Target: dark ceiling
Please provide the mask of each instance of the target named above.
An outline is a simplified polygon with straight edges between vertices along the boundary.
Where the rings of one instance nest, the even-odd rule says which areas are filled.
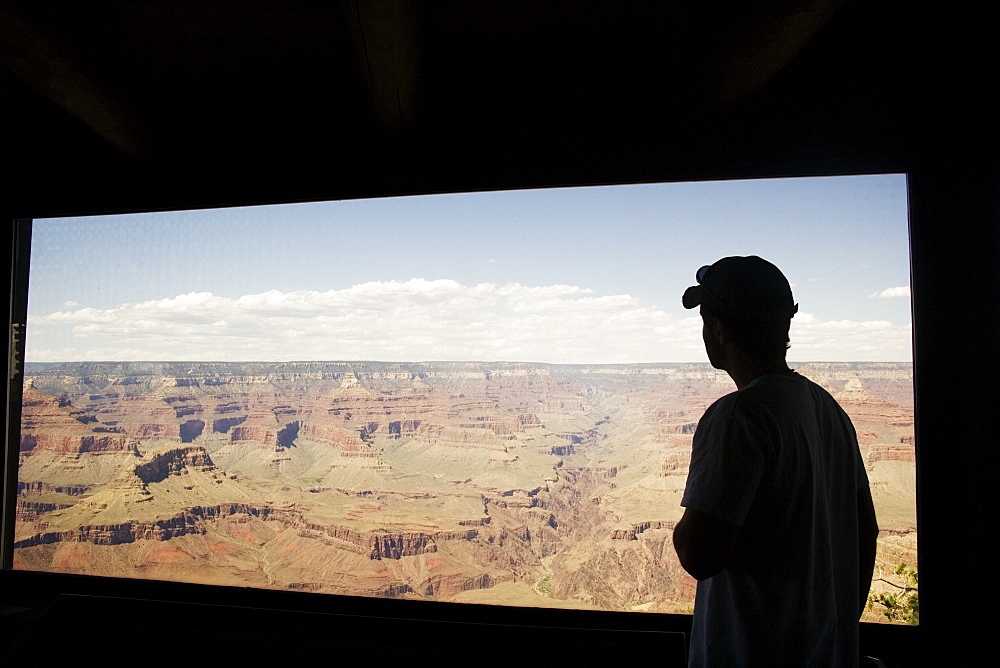
[[[901,170],[934,156],[995,153],[997,12],[989,3],[949,3],[915,10],[912,2],[877,0],[759,0],[752,2],[619,0],[614,2],[425,1],[284,2],[218,1],[44,3],[0,1],[0,147],[8,206],[15,215],[118,209],[190,206],[481,188],[807,173]]]

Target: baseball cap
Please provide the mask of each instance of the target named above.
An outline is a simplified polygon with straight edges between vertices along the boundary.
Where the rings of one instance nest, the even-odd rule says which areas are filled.
[[[704,303],[721,314],[740,316],[765,315],[791,317],[798,311],[798,305],[794,303],[789,283],[780,270],[773,264],[757,256],[736,256],[723,258],[711,265],[702,266],[696,273],[697,284],[686,289],[681,301],[685,308],[691,309]]]

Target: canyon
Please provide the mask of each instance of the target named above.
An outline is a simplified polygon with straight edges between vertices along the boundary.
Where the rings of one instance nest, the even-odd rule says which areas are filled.
[[[14,568],[371,596],[481,603],[663,612],[689,611],[696,583],[680,568],[669,536],[679,517],[693,433],[705,408],[734,387],[727,375],[703,364],[561,365],[503,362],[358,362],[163,362],[26,364],[22,410]],[[870,479],[881,530],[877,574],[917,563],[911,364],[813,362],[795,368],[833,393],[854,422]]]

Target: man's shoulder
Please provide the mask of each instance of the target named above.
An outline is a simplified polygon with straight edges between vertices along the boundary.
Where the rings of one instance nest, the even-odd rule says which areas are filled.
[[[838,421],[849,421],[845,411],[827,390],[807,377],[794,372],[787,374],[766,374],[755,379],[743,388],[725,395],[713,402],[705,412],[699,424],[699,431],[718,428],[724,432],[733,424],[755,424],[762,428],[772,429],[779,424],[787,424],[803,419],[823,415]]]
[[[806,377],[794,372],[789,374],[769,374],[757,378],[744,388],[732,396],[730,414],[748,415],[763,414],[778,418],[812,413],[831,415],[846,415],[839,403],[825,388]]]
[[[742,401],[762,400],[774,396],[783,398],[799,396],[810,396],[815,399],[836,404],[835,400],[826,389],[809,378],[794,371],[786,374],[766,374],[755,379],[742,390],[736,393],[744,397]]]
[[[734,391],[720,397],[710,404],[703,414],[700,422],[708,422],[721,419],[731,414],[740,397],[741,391]]]
[[[756,378],[743,388],[724,395],[713,402],[704,413],[703,420],[716,420],[730,418],[736,413],[756,412],[762,407],[773,401],[781,401],[781,396],[799,391],[788,385],[788,380],[782,378],[777,374],[767,374]],[[804,380],[811,383],[808,379],[798,376]]]

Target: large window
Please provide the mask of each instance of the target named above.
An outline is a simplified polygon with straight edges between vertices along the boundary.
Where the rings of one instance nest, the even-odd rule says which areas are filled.
[[[908,244],[905,177],[886,175],[577,188],[443,195],[33,221],[15,552],[15,568],[377,596],[516,605],[684,612],[693,605],[694,582],[680,570],[671,542],[696,422],[710,402],[735,388],[727,376],[706,364],[699,316],[682,308],[679,299],[698,267],[728,255],[761,255],[789,276],[800,311],[792,322],[790,364],[834,393],[856,424],[881,524],[875,594],[894,594],[917,566]],[[875,604],[865,619],[905,618]]]

